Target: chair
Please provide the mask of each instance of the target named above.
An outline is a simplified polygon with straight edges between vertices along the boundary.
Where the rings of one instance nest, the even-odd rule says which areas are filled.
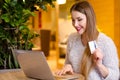
[[[41,49],[44,53],[46,57],[49,56],[50,44],[50,37],[51,31],[49,30],[41,29],[40,31],[40,35],[41,45]]]

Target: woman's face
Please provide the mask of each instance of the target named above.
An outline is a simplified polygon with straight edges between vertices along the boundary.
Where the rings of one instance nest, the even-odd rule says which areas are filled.
[[[84,33],[86,29],[86,23],[87,19],[86,21],[86,15],[77,11],[72,11],[71,14],[72,20],[72,24],[77,31],[80,35]]]

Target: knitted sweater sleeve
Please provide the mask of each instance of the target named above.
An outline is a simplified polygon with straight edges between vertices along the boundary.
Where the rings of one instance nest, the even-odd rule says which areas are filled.
[[[69,57],[68,56],[71,48],[72,38],[72,34],[68,37],[67,44],[66,55],[65,60],[65,64],[63,65],[67,64],[70,64]]]
[[[109,72],[109,75],[104,79],[103,77],[103,80],[118,80],[119,76],[119,67],[118,56],[115,44],[114,43],[112,40],[113,39],[108,38],[106,40],[105,38],[102,44],[103,44],[103,52],[104,56],[103,61],[103,65],[104,65],[108,68]]]

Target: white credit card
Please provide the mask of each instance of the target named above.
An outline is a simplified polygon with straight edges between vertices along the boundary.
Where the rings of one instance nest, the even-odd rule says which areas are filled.
[[[90,50],[91,54],[93,54],[93,53],[97,47],[96,41],[89,41],[88,43]]]

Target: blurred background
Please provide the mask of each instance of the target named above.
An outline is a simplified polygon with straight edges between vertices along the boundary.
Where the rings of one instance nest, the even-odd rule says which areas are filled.
[[[64,59],[66,51],[66,45],[67,37],[68,37],[70,33],[74,32],[76,30],[72,27],[71,20],[69,10],[69,9],[73,3],[74,3],[79,0],[63,0],[66,2],[62,4],[58,3],[55,3],[55,8],[52,8],[48,6],[48,11],[46,12],[41,12],[37,11],[34,13],[38,14],[33,18],[31,19],[34,19],[33,25],[29,26],[33,29],[37,32],[38,32],[42,29],[45,29],[50,30],[51,34],[49,35],[51,36],[50,43],[50,55],[54,54],[57,62],[57,66],[59,67],[60,65],[64,63]],[[97,26],[100,31],[105,33],[107,35],[111,37],[114,41],[117,47],[118,51],[119,59],[120,57],[120,24],[120,4],[119,6],[120,0],[107,0],[103,1],[99,0],[86,0],[90,2],[94,9],[96,14],[97,22]],[[41,47],[40,45],[41,43],[39,39],[36,39],[34,40],[35,48],[39,48]],[[58,1],[63,1],[61,0],[60,0]]]
[[[42,50],[47,58],[49,64],[52,69],[60,68],[63,66],[65,58],[66,50],[66,45],[68,36],[73,32],[75,32],[75,30],[72,25],[71,21],[71,17],[69,11],[71,5],[80,0],[56,0],[54,3],[55,7],[51,7],[50,5],[47,5],[47,11],[44,11],[42,10],[37,6],[36,5],[37,9],[35,12],[34,10],[35,16],[30,17],[28,21],[28,22],[32,24],[29,24],[28,26],[30,30],[32,30],[40,35],[39,37],[35,37],[32,41],[34,45],[32,49],[33,50]],[[120,0],[108,0],[102,1],[104,0],[88,0],[86,1],[90,2],[93,7],[96,14],[97,22],[97,27],[100,31],[105,33],[107,35],[113,39],[116,45],[118,50],[118,55],[120,59]]]

